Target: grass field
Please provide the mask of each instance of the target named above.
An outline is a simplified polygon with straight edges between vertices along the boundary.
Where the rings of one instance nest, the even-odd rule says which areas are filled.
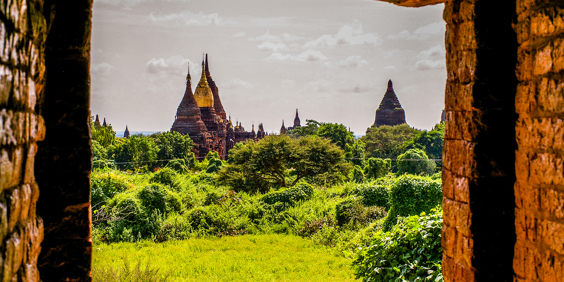
[[[350,260],[340,256],[336,256],[331,250],[316,244],[309,240],[289,235],[244,235],[246,236],[203,239],[194,239],[156,243],[145,241],[133,243],[95,244],[93,252],[93,272],[104,269],[118,269],[124,265],[124,259],[134,268],[140,261],[143,266],[148,263],[151,268],[159,268],[159,274],[170,274],[171,281],[355,281]]]

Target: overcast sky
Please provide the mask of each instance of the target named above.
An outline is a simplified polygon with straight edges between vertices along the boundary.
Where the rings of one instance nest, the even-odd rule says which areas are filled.
[[[420,8],[405,8],[368,0],[95,0],[93,11],[91,78],[92,84],[91,112],[106,118],[119,133],[128,125],[130,131],[169,131],[173,122],[177,107],[183,97],[188,61],[194,86],[200,78],[202,53],[208,53],[211,74],[218,87],[225,111],[250,131],[252,123],[262,122],[267,132],[278,132],[283,119],[287,126],[292,124],[297,107],[303,125],[307,119],[344,124],[360,136],[374,122],[376,110],[386,90],[387,81],[392,78],[396,93],[406,113],[407,124],[416,128],[429,129],[439,122],[444,103],[444,91],[446,78],[444,38],[445,24],[442,18],[443,5]]]

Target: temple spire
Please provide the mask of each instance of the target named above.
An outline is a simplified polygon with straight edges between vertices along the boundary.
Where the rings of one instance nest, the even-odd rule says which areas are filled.
[[[186,80],[186,84],[190,84],[191,82],[190,67],[190,62],[188,62],[188,68]]]
[[[393,84],[391,80],[390,81],[389,79],[388,84],[387,90],[390,91],[391,89],[391,91],[395,90],[393,88]]]
[[[280,131],[280,135],[286,134],[287,130],[286,132],[286,128],[284,124],[284,120],[283,119],[282,124]]]
[[[102,126],[106,127],[107,125],[106,120],[104,117]]]
[[[200,87],[205,87],[209,86],[208,83],[206,76],[205,65],[205,61],[203,58],[202,63],[202,71],[201,78],[199,84]]]
[[[293,126],[294,128],[299,127],[301,127],[301,124],[298,112],[298,110],[296,107],[296,113],[294,121],[294,125]]]
[[[129,129],[128,131],[128,127],[126,124],[126,128],[124,132],[124,138],[129,138],[130,134]]]

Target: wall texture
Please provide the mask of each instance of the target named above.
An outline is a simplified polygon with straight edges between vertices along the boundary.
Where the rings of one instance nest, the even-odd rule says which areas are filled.
[[[515,185],[516,209],[516,225],[517,243],[515,247],[514,268],[516,277],[515,281],[562,281],[564,274],[564,76],[564,1],[518,0],[517,5],[518,20],[515,26],[519,43],[517,72],[519,81],[516,100],[516,109],[519,116],[516,129],[518,146],[516,161],[517,181]]]
[[[90,79],[89,75],[90,61],[90,41],[92,0],[52,0],[49,7],[45,7],[45,13],[49,29],[45,50],[45,65],[46,69],[44,94],[39,105],[39,110],[45,121],[46,134],[44,141],[38,143],[35,169],[38,184],[41,189],[41,195],[37,204],[37,214],[44,219],[45,234],[41,253],[38,260],[38,266],[42,281],[90,281],[90,277],[92,241],[90,236],[91,228],[90,191],[91,152],[90,139]]]
[[[445,41],[447,53],[447,80],[445,98],[446,119],[443,176],[443,272],[446,281],[513,281],[512,260],[515,240],[514,215],[515,205],[513,187],[515,181],[514,154],[516,147],[514,126],[516,121],[514,102],[517,82],[515,74],[517,42],[513,27],[515,0],[453,0],[445,3],[444,20],[448,23]]]
[[[34,162],[37,149],[36,142],[44,139],[45,129],[43,119],[36,110],[37,97],[43,94],[43,81],[45,72],[43,52],[46,34],[46,25],[42,13],[42,1],[13,0],[15,1],[0,1],[0,281],[39,281],[37,262],[44,230],[42,219],[36,216],[36,205],[39,195],[39,191],[34,174]]]

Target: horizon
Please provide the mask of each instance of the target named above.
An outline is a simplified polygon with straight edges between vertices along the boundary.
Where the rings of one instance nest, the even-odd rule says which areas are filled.
[[[267,132],[278,133],[283,120],[293,120],[296,107],[304,124],[306,119],[343,124],[357,135],[362,135],[374,122],[375,113],[386,90],[387,80],[392,79],[397,97],[406,113],[407,124],[415,128],[429,130],[439,122],[444,105],[444,92],[446,77],[444,40],[445,24],[442,19],[443,4],[415,10],[367,0],[318,0],[277,2],[261,0],[242,1],[226,0],[205,1],[199,0],[99,0],[93,6],[91,115],[104,116],[117,132],[123,131],[128,124],[130,131],[170,131],[179,104],[184,94],[188,62],[194,85],[200,74],[199,63],[202,53],[209,53],[210,73],[218,87],[221,100],[227,114],[247,128],[262,122]]]

